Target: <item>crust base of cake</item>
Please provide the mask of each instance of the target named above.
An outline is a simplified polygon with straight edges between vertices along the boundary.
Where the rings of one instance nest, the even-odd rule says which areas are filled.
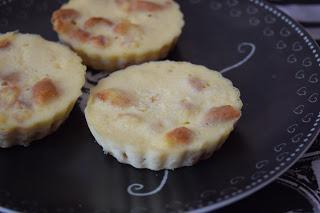
[[[191,166],[202,160],[210,158],[216,150],[217,150],[221,147],[228,137],[231,131],[227,132],[217,141],[213,141],[205,143],[200,149],[188,150],[181,151],[177,152],[166,152],[159,150],[143,150],[136,151],[133,145],[128,145],[118,146],[116,142],[103,137],[92,127],[88,121],[88,125],[90,130],[97,142],[103,149],[106,154],[110,154],[115,158],[121,163],[128,164],[136,168],[141,169],[148,169],[156,171],[166,169],[172,170],[178,168],[187,166]]]
[[[108,72],[113,72],[131,65],[140,64],[145,62],[158,60],[166,58],[169,53],[175,46],[179,37],[178,35],[170,42],[162,46],[160,49],[147,52],[140,54],[117,55],[106,57],[95,55],[88,54],[85,50],[71,46],[71,47],[82,59],[84,64],[96,70]],[[64,41],[60,36],[60,39],[63,43]]]
[[[31,126],[27,127],[17,127],[4,131],[0,131],[0,148],[7,148],[18,145],[29,146],[33,141],[41,139],[57,130],[60,125],[66,120],[69,115],[75,104],[75,100],[67,106],[64,110],[56,114],[52,119],[46,120],[36,123]]]

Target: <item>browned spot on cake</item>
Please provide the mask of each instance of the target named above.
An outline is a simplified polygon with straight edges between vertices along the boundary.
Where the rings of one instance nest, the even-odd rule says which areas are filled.
[[[193,137],[193,131],[185,127],[179,127],[167,133],[166,136],[167,141],[173,144],[188,144],[192,141]]]
[[[95,45],[93,46],[99,47],[101,48],[106,47],[110,45],[110,41],[107,37],[100,35],[98,36],[94,36],[90,38],[90,41]]]
[[[140,27],[137,25],[132,23],[128,20],[124,20],[120,22],[115,25],[113,29],[114,32],[121,35],[125,35],[129,33],[128,32],[132,29],[137,29]]]
[[[207,81],[206,83],[204,80],[203,80],[197,77],[193,76],[194,77],[189,77],[189,83],[193,89],[194,89],[199,92],[202,91],[208,87]]]
[[[119,107],[129,107],[134,105],[133,97],[127,92],[120,89],[113,88],[107,89],[97,92],[94,96],[104,102],[109,102],[111,105]]]
[[[100,17],[93,17],[89,19],[85,22],[84,27],[86,29],[94,27],[97,25],[101,25],[112,26],[114,23],[110,20],[106,18]]]
[[[87,42],[90,38],[90,33],[87,32],[79,28],[74,28],[76,29],[73,29],[71,34],[72,36],[73,37],[78,40],[82,42]]]
[[[55,30],[62,33],[68,33],[73,30],[74,26],[74,22],[80,15],[76,10],[70,9],[59,9],[53,13],[51,20],[53,24]]]
[[[33,97],[37,104],[45,104],[51,101],[56,98],[57,98],[58,94],[57,88],[56,87],[52,80],[48,78],[44,78],[36,83],[32,88],[32,93]]]
[[[80,16],[79,12],[73,9],[61,9],[57,10],[53,13],[51,21],[54,22],[57,20],[71,21],[76,19]]]
[[[133,0],[130,5],[129,11],[135,11],[150,12],[159,11],[164,9],[168,6],[167,5],[163,5],[156,3],[144,0]]]
[[[67,34],[72,37],[82,42],[84,42],[88,41],[90,37],[90,33],[87,32],[81,29],[75,25],[75,21],[80,15],[78,11],[71,9],[60,9],[56,11],[55,11],[52,16],[52,22],[54,26],[54,29],[58,32]]]
[[[70,23],[69,22],[65,22],[62,20],[58,19],[53,22],[51,23],[53,23],[53,27],[55,31],[62,33],[68,33],[72,30],[74,26]]]
[[[0,106],[5,107],[10,107],[14,105],[18,99],[20,94],[20,90],[19,87],[15,86],[6,86],[0,90]]]
[[[11,41],[8,39],[4,39],[0,40],[0,49],[4,49],[9,47],[11,45]]]
[[[227,121],[239,118],[241,114],[241,112],[233,107],[229,105],[225,105],[225,106],[216,107],[212,107],[205,115],[203,122],[205,125],[209,125],[209,126],[217,122],[220,122]]]

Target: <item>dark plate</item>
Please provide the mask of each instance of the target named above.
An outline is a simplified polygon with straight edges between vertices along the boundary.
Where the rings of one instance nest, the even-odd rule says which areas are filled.
[[[249,195],[271,182],[293,164],[310,145],[319,131],[320,55],[319,49],[313,40],[293,20],[264,2],[258,1],[223,0],[181,0],[180,3],[187,23],[182,36],[169,59],[188,61],[222,71],[225,76],[231,79],[240,90],[244,104],[243,115],[235,130],[222,148],[211,158],[192,167],[169,171],[155,172],[135,169],[130,166],[121,164],[111,157],[105,156],[88,130],[81,108],[77,105],[69,118],[57,132],[28,148],[18,147],[0,150],[0,205],[12,209],[35,212],[161,212],[194,210],[200,212],[219,208]],[[22,32],[38,33],[51,40],[57,40],[56,34],[51,30],[50,19],[51,12],[59,7],[61,1],[45,0],[5,0],[0,3],[0,26],[2,32],[18,29]],[[87,87],[94,83],[102,75],[89,72]]]

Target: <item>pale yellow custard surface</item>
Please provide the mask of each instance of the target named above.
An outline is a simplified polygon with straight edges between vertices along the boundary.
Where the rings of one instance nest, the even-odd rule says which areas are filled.
[[[63,5],[60,9],[53,13],[52,20],[53,25],[61,40],[68,44],[83,57],[84,61],[93,68],[111,71],[124,67],[130,64],[135,64],[165,57],[175,44],[182,31],[184,24],[183,15],[181,12],[178,4],[171,0],[70,0],[68,3]]]
[[[152,62],[130,67],[112,74],[108,77],[100,81],[96,87],[92,89],[85,113],[89,128],[103,149],[114,156],[121,162],[128,163],[138,168],[147,168],[155,170],[164,169],[171,169],[183,166],[192,165],[200,159],[209,157],[224,141],[233,129],[234,125],[241,115],[242,104],[239,90],[232,86],[231,81],[223,77],[219,73],[200,66],[184,62],[177,62],[166,61],[162,62]]]
[[[73,107],[76,100],[81,94],[81,89],[84,83],[85,67],[81,62],[81,58],[79,57],[67,47],[57,43],[47,41],[38,35],[14,33],[8,33],[0,36],[0,147],[6,147],[18,144],[27,145],[33,140],[43,137],[58,127],[67,116]]]

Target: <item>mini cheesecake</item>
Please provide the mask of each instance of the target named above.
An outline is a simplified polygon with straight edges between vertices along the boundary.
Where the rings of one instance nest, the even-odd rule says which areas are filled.
[[[137,64],[148,61],[164,58],[173,47],[181,33],[184,24],[183,15],[180,10],[178,4],[171,0],[71,0],[52,14],[52,22],[54,30],[58,33],[60,40],[71,46],[83,59],[85,63],[94,69],[108,71],[110,72],[132,64]]]
[[[85,80],[85,71],[86,67],[81,63],[81,58],[79,57],[67,47],[57,43],[47,41],[37,35],[14,33],[1,34],[0,39],[0,147],[4,148],[16,145],[29,145],[31,141],[42,138],[49,134],[58,128],[63,121],[67,118],[77,99],[81,94],[81,89]]]
[[[120,162],[130,164],[137,168],[147,168],[152,170],[169,169],[192,165],[201,159],[209,158],[214,151],[220,147],[233,129],[241,114],[242,103],[240,99],[240,91],[233,86],[231,81],[225,78],[218,72],[210,70],[204,67],[183,62],[162,61],[164,62],[151,62],[140,65],[135,65],[114,73],[102,80],[91,90],[85,114],[89,127],[96,140],[102,147],[105,153],[110,153]]]

